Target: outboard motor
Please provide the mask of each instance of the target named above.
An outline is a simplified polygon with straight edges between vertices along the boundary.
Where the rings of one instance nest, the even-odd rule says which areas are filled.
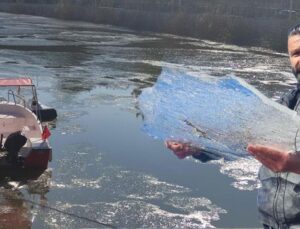
[[[4,147],[8,153],[7,156],[8,161],[12,163],[13,164],[17,164],[18,160],[18,153],[22,147],[26,144],[27,140],[27,138],[21,134],[21,131],[17,131],[9,135],[6,140],[4,144]]]

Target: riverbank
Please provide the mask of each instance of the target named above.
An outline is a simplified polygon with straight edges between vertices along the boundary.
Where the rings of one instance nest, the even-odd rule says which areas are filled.
[[[47,0],[0,0],[0,11],[14,13],[35,15],[72,20],[78,20],[120,26],[130,28],[136,30],[159,32],[187,36],[245,46],[259,46],[274,49],[280,51],[285,51],[286,47],[286,34],[289,27],[298,21],[300,13],[300,3],[292,0],[217,0],[210,1],[206,0],[151,0]]]

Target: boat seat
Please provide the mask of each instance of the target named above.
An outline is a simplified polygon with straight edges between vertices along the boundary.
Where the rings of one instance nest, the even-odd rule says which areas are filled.
[[[17,118],[17,116],[6,114],[0,114],[0,119],[10,119]]]
[[[25,118],[23,117],[19,117],[11,115],[1,114],[0,115],[0,128],[6,127],[13,124],[14,125],[24,125],[25,123]]]
[[[1,114],[0,117],[0,134],[3,134],[4,138],[5,138],[10,134],[17,131],[21,131],[25,125],[25,118],[21,117],[17,117],[12,115]]]

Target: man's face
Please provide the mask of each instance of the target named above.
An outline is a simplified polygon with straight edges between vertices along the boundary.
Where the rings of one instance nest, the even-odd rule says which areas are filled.
[[[294,35],[288,38],[288,52],[292,69],[293,72],[298,81],[300,82],[300,35]]]

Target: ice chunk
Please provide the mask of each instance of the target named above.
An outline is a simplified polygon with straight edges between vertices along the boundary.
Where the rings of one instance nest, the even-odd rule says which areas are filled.
[[[295,150],[295,140],[300,124],[300,118],[297,113],[271,100],[243,80],[233,76],[219,78],[202,75],[196,76],[185,73],[172,70],[164,70],[153,87],[144,89],[138,99],[139,106],[144,116],[143,130],[148,134],[161,140],[172,139],[184,141],[200,147],[204,148],[211,153],[234,159],[234,158],[249,155],[246,151],[246,147],[248,143],[258,143],[268,145],[275,145],[285,150]]]

